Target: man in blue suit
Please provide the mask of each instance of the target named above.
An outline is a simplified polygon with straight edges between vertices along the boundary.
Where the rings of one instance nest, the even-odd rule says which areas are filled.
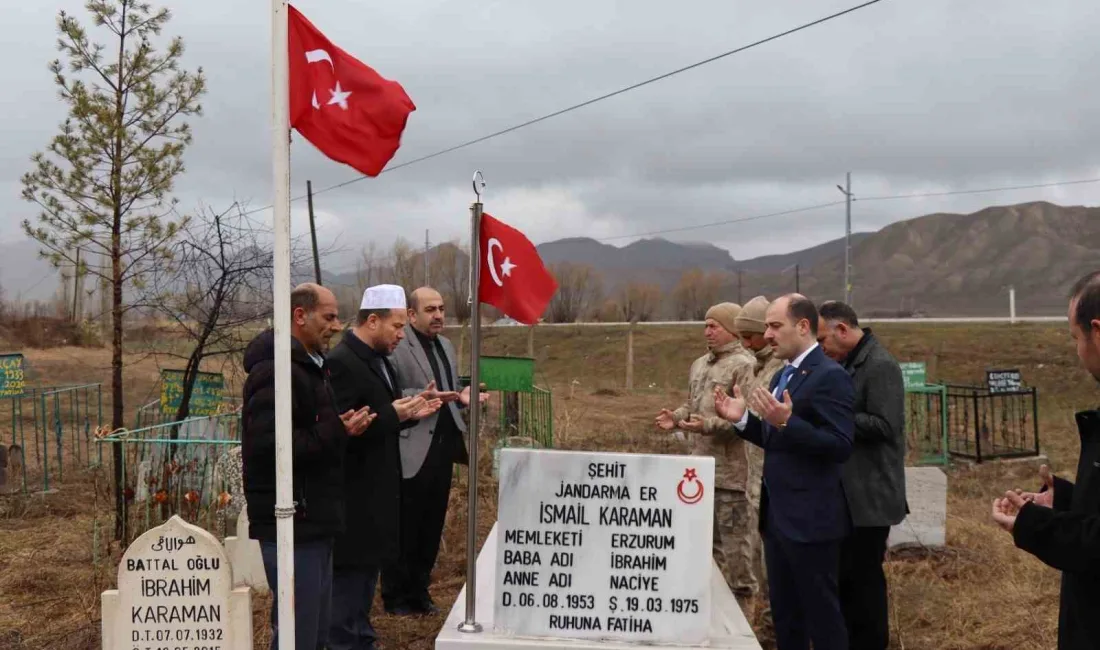
[[[765,450],[760,516],[773,617],[778,650],[808,650],[812,639],[814,650],[848,650],[848,637],[838,595],[839,554],[841,542],[849,533],[851,524],[841,480],[841,468],[853,449],[853,380],[841,366],[826,357],[817,342],[818,313],[812,301],[796,293],[775,300],[767,309],[765,339],[786,365],[771,381],[770,391],[757,386],[751,395],[743,395],[735,386],[733,398],[721,390],[716,391],[716,412],[734,423],[739,435]]]

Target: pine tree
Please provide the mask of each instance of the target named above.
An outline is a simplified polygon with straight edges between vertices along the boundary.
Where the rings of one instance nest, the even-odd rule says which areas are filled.
[[[170,11],[132,0],[89,0],[84,4],[94,26],[108,38],[107,44],[94,42],[80,21],[62,11],[58,17],[58,48],[65,61],[58,59],[49,65],[61,98],[68,106],[68,116],[44,151],[33,155],[33,169],[23,176],[23,197],[41,208],[37,224],[25,219],[23,229],[42,246],[41,254],[59,267],[66,265],[106,282],[111,290],[112,360],[112,429],[123,428],[123,318],[126,311],[125,289],[141,285],[142,276],[164,260],[181,223],[173,220],[176,201],[170,196],[175,178],[184,171],[183,154],[193,135],[184,118],[201,114],[200,98],[206,90],[202,68],[190,73],[179,66],[185,49],[181,38],[174,38],[160,51],[153,42],[170,18]],[[116,538],[125,539],[121,475],[121,451],[116,445],[114,467],[116,490]],[[85,252],[77,264],[77,249]]]

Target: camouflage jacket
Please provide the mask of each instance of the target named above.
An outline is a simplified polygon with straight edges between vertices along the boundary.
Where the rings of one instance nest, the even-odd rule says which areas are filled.
[[[771,380],[776,373],[782,370],[785,364],[784,360],[775,357],[774,350],[771,346],[766,346],[753,354],[756,362],[753,371],[753,380],[751,383],[751,389],[759,386],[766,389],[769,388]]]
[[[703,434],[691,433],[691,451],[693,455],[713,456],[715,460],[715,474],[716,488],[746,490],[748,459],[744,441],[736,435],[733,424],[717,416],[714,407],[714,391],[717,386],[729,391],[735,383],[744,390],[753,379],[754,358],[742,346],[738,340],[699,357],[691,366],[689,377],[689,400],[673,412],[677,426],[691,415],[699,415],[703,420]]]

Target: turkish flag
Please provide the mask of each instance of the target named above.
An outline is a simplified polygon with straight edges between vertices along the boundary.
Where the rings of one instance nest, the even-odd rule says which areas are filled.
[[[290,123],[299,133],[331,159],[348,165],[369,176],[377,176],[397,151],[409,114],[417,108],[399,83],[384,78],[375,71],[332,43],[292,6],[288,6]]]
[[[480,276],[478,301],[495,307],[516,320],[528,325],[535,325],[546,309],[558,287],[556,280],[546,269],[534,245],[519,231],[486,214],[482,214],[479,237],[480,243]]]

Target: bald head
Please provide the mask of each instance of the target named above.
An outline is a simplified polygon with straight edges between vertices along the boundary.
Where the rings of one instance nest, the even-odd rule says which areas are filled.
[[[334,295],[329,289],[314,283],[302,283],[291,290],[291,333],[310,353],[319,353],[325,350],[331,337],[341,329],[338,313],[337,301]]]
[[[435,337],[442,331],[445,320],[445,311],[443,298],[439,292],[433,288],[425,286],[416,289],[410,294],[408,308],[410,324],[419,332],[431,337]]]

